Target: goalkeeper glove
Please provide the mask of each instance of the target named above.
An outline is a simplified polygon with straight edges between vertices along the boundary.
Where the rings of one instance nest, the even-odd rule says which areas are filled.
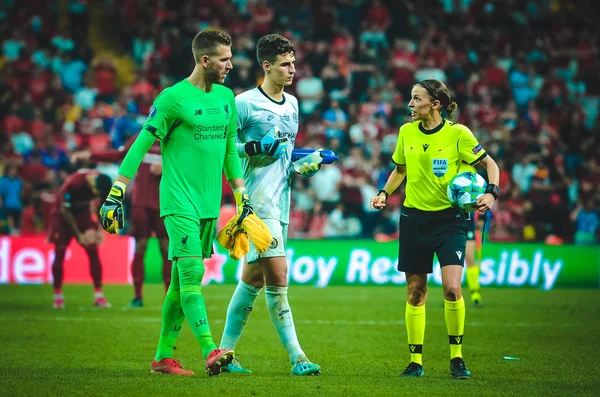
[[[245,144],[245,152],[250,156],[261,154],[277,159],[281,158],[286,153],[288,144],[288,138],[280,138],[276,137],[280,131],[277,126],[273,126],[260,141],[250,141]]]
[[[109,194],[100,210],[100,222],[103,229],[112,234],[118,234],[120,230],[124,227],[124,217],[123,202],[127,185],[119,181],[115,181],[111,189]]]
[[[234,190],[234,196],[236,203],[237,208],[237,212],[239,216],[237,223],[239,226],[248,215],[254,214],[254,211],[251,205],[248,193],[246,191],[245,187],[241,187]]]
[[[295,172],[303,176],[307,177],[311,177],[315,175],[320,169],[321,165],[323,161],[322,153],[322,149],[314,151],[310,154],[297,160],[292,163],[292,166]]]

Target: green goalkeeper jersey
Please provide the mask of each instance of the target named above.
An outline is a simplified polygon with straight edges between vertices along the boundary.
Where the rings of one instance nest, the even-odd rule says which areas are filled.
[[[156,98],[143,128],[160,140],[163,169],[160,185],[160,217],[171,215],[184,215],[202,218],[218,218],[220,211],[222,188],[222,174],[224,167],[227,180],[242,177],[240,163],[236,147],[237,117],[233,92],[222,85],[213,84],[211,92],[202,91],[186,79],[162,91]]]

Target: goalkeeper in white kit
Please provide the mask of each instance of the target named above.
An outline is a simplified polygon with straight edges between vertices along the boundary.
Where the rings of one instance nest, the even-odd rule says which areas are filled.
[[[260,86],[239,95],[235,98],[238,115],[238,152],[241,158],[245,185],[255,212],[267,225],[273,237],[271,244],[265,252],[259,254],[252,243],[244,261],[242,276],[232,297],[227,312],[226,322],[220,347],[234,349],[250,316],[256,299],[261,289],[265,286],[266,302],[269,315],[283,345],[289,354],[293,375],[319,375],[320,366],[310,361],[301,348],[296,333],[291,310],[287,297],[288,283],[288,265],[286,257],[287,229],[289,222],[291,183],[293,168],[291,156],[298,129],[298,101],[294,96],[284,93],[284,88],[292,84],[295,71],[295,49],[290,41],[278,34],[268,34],[257,42],[257,58],[264,72],[264,81]],[[252,372],[243,368],[235,358],[227,367],[223,367],[223,372]],[[304,172],[303,176],[312,176],[318,169],[317,164],[309,164],[299,168]]]

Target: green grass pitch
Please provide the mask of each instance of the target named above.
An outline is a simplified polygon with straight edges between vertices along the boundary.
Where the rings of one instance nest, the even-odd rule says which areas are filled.
[[[600,290],[556,290],[548,292],[530,289],[483,289],[485,308],[468,308],[463,354],[473,379],[461,381],[451,379],[448,370],[449,350],[443,316],[441,288],[430,288],[427,310],[427,326],[424,349],[425,378],[405,379],[398,376],[409,360],[404,323],[405,287],[332,287],[321,289],[294,286],[290,288],[290,299],[301,345],[309,357],[322,366],[322,376],[305,378],[292,377],[287,356],[269,320],[262,292],[236,352],[243,365],[255,372],[249,375],[224,374],[211,378],[204,375],[202,354],[186,323],[175,353],[186,368],[196,371],[196,377],[179,377],[151,374],[149,368],[155,351],[160,325],[162,286],[150,285],[145,288],[145,308],[128,309],[133,288],[126,286],[106,286],[105,293],[114,308],[103,310],[92,307],[92,286],[68,286],[64,288],[67,308],[63,312],[51,309],[51,286],[0,286],[0,334],[3,352],[0,362],[0,395],[5,396],[158,396],[262,396],[277,395],[322,396],[437,395],[470,396],[493,395],[596,395],[600,389]],[[217,343],[223,330],[226,308],[235,286],[210,286],[204,288],[213,334]],[[519,361],[505,361],[503,356],[519,356]]]

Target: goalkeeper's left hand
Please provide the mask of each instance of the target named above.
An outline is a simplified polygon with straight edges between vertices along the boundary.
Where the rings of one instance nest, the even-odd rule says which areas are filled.
[[[119,181],[115,181],[108,196],[105,201],[100,210],[100,222],[103,229],[112,234],[117,234],[124,226],[124,217],[123,202],[127,185]]]
[[[237,210],[239,217],[237,224],[241,224],[246,217],[251,214],[254,214],[254,211],[251,205],[248,193],[246,191],[245,187],[241,187],[234,190],[234,197],[236,202]]]
[[[295,171],[305,177],[312,177],[320,170],[323,159],[321,155],[322,148],[314,151],[313,153],[297,160],[292,163],[292,166]]]

